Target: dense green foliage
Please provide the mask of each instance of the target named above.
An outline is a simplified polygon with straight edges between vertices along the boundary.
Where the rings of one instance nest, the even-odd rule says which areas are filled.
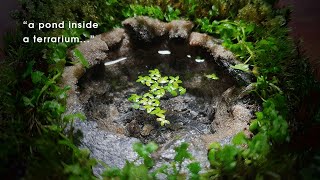
[[[290,112],[294,110],[312,82],[309,76],[309,68],[293,42],[288,36],[288,31],[286,27],[288,13],[286,9],[276,10],[272,8],[276,0],[224,0],[140,1],[97,0],[93,1],[77,0],[49,0],[45,1],[35,0],[26,1],[21,0],[22,10],[14,15],[21,25],[23,21],[38,22],[87,21],[99,22],[99,29],[74,29],[37,31],[20,25],[16,34],[6,36],[5,59],[0,65],[1,78],[0,88],[1,106],[0,113],[1,121],[0,132],[1,150],[0,155],[2,162],[0,169],[1,175],[12,178],[24,177],[28,179],[96,179],[92,173],[91,167],[99,162],[89,157],[89,151],[81,150],[77,147],[79,133],[75,132],[71,123],[76,119],[84,119],[83,115],[79,114],[65,115],[66,110],[65,103],[68,87],[59,87],[57,84],[65,66],[71,63],[67,58],[67,49],[74,45],[69,43],[51,44],[23,44],[21,38],[33,34],[50,36],[54,35],[77,36],[83,39],[88,38],[90,34],[99,34],[119,25],[124,18],[139,15],[146,15],[167,21],[182,18],[188,19],[196,23],[196,30],[221,38],[224,46],[233,52],[244,63],[234,68],[246,71],[251,71],[256,75],[257,79],[253,93],[260,97],[263,102],[263,110],[256,113],[256,119],[251,123],[250,130],[255,135],[250,139],[241,132],[233,138],[232,144],[224,146],[214,143],[209,150],[208,157],[212,168],[206,173],[199,175],[200,167],[198,163],[192,163],[188,165],[190,179],[209,178],[256,178],[260,179],[264,177],[275,178],[281,175],[285,178],[294,177],[298,172],[288,172],[291,167],[292,159],[285,152],[275,156],[269,155],[289,141],[289,124],[295,124],[289,121],[293,118]],[[123,169],[113,169],[107,168],[103,176],[109,179],[116,177],[122,179],[133,178],[154,179],[157,173],[165,174],[168,179],[177,179],[186,177],[180,173],[182,161],[192,158],[187,151],[187,145],[183,144],[176,149],[176,156],[170,167],[163,167],[151,172],[154,163],[150,156],[158,147],[154,144],[143,145],[138,143],[134,148],[144,163],[138,165],[129,161]],[[166,90],[173,95],[179,94],[174,90],[170,90],[159,85],[151,89],[149,94],[155,96],[164,94],[162,90]],[[80,62],[86,67],[87,63],[81,54],[75,52]],[[150,76],[139,77],[141,84],[146,84]],[[131,96],[130,100],[140,102],[143,98]],[[186,90],[179,86],[170,86],[180,90],[181,95]],[[173,79],[165,76],[163,80],[168,81]],[[150,112],[161,110],[154,107]]]
[[[115,168],[109,168],[103,173],[103,177],[110,179],[114,178],[127,179],[156,179],[159,174],[165,175],[166,179],[185,179],[187,175],[181,173],[182,163],[188,160],[192,160],[193,158],[191,154],[187,151],[188,145],[187,143],[183,143],[175,148],[175,153],[174,160],[171,164],[167,165],[162,165],[161,167],[154,169],[152,173],[149,173],[149,170],[153,167],[155,163],[151,157],[151,153],[156,151],[158,148],[157,144],[151,142],[146,145],[139,143],[135,144],[133,148],[137,153],[139,157],[136,161],[142,159],[144,163],[140,164],[133,162],[129,162],[127,161],[125,166],[121,169]],[[192,162],[187,165],[189,171],[188,175],[189,175],[191,179],[200,179],[199,173],[201,169],[199,162]]]

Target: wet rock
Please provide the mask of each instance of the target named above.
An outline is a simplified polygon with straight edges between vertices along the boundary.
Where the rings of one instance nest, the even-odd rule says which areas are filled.
[[[149,136],[151,132],[154,128],[155,127],[149,124],[145,124],[142,129],[141,131],[141,135],[144,136]]]
[[[140,126],[136,120],[135,120],[131,121],[131,122],[127,124],[126,128],[128,133],[128,136],[137,137],[139,137],[141,129]]]
[[[105,59],[107,56],[106,52],[109,49],[105,41],[101,40],[101,35],[98,35],[93,38],[80,44],[77,48],[83,55],[88,62],[89,62],[90,66],[92,66],[96,64],[100,61],[105,60]],[[76,62],[77,60],[78,62],[77,57],[74,56],[73,51],[69,55],[72,60]]]
[[[114,29],[110,32],[105,33],[101,34],[101,40],[106,42],[106,43],[109,48],[113,48],[113,47],[118,45],[123,40],[125,36],[125,32],[124,29],[120,28],[116,28]]]
[[[217,64],[227,70],[228,74],[232,75],[237,81],[240,85],[246,86],[252,83],[254,79],[254,77],[252,73],[247,73],[243,71],[232,68],[230,67],[237,64],[241,64],[240,62],[236,60],[228,59],[221,58],[221,56],[217,57],[216,56],[215,60]]]
[[[83,137],[81,141],[81,147],[89,149],[91,153],[91,157],[96,158],[102,161],[111,167],[124,167],[126,160],[132,161],[137,158],[137,154],[133,151],[132,147],[134,143],[139,142],[139,140],[135,138],[131,138],[120,134],[115,134],[102,130],[98,127],[97,123],[93,121],[87,121],[83,122],[78,120],[74,125],[76,129],[80,129],[83,133]],[[94,168],[94,174],[99,175],[103,173],[104,167],[100,165]]]
[[[243,87],[244,88],[237,88],[234,86],[229,88],[224,92],[222,94],[220,101],[218,102],[214,119],[211,124],[211,128],[216,132],[213,134],[206,134],[201,137],[207,144],[208,147],[212,142],[219,142],[223,144],[227,144],[231,143],[232,137],[239,132],[245,130],[243,129],[248,129],[248,124],[253,117],[252,113],[256,110],[252,106],[242,103],[241,100],[243,93],[247,88]]]
[[[131,38],[137,42],[149,43],[153,41],[155,37],[159,36],[163,36],[167,31],[167,23],[162,22],[158,20],[145,16],[136,16],[138,17],[129,18],[122,22],[122,24],[128,32],[129,33]]]
[[[253,80],[254,76],[250,73],[249,73],[231,68],[231,66],[242,63],[237,60],[236,59],[232,52],[227,50],[221,45],[219,40],[216,39],[205,34],[194,32],[192,32],[190,36],[189,41],[190,46],[195,46],[204,47],[210,52],[214,59],[216,63],[224,69],[231,75],[242,85],[249,85]]]
[[[235,118],[233,119],[239,120],[239,121],[248,123],[252,118],[253,117],[249,109],[248,109],[242,104],[237,104],[235,105],[231,108],[233,117]]]
[[[183,20],[173,20],[168,24],[169,34],[169,38],[172,39],[187,39],[189,36],[194,25],[192,22]]]
[[[66,66],[62,75],[61,82],[60,82],[61,84],[71,86],[72,90],[76,90],[76,84],[78,83],[78,79],[85,73],[85,70],[80,63],[78,63],[72,66]]]
[[[68,112],[71,113],[73,113],[81,111],[82,106],[81,105],[78,98],[77,94],[78,94],[77,88],[78,88],[76,84],[78,83],[78,79],[85,73],[85,70],[80,63],[78,63],[72,66],[66,66],[62,75],[60,82],[60,86],[63,88],[67,86],[71,87],[69,88],[71,89],[67,91],[67,94],[68,96],[66,104],[68,108]]]
[[[187,168],[186,166],[190,163],[195,161],[199,162],[202,168],[202,172],[209,168],[210,164],[207,158],[207,151],[208,151],[205,143],[196,132],[192,131],[187,135],[185,135],[180,137],[166,142],[153,156],[156,160],[156,167],[159,167],[164,164],[168,164],[168,162],[172,162],[174,159],[175,153],[174,148],[178,146],[183,142],[185,142],[189,144],[188,150],[192,155],[194,157],[194,161],[186,160],[182,165],[182,172],[185,173],[187,172]]]
[[[207,34],[204,34],[196,32],[192,32],[190,35],[189,41],[189,45],[192,46],[206,46],[207,42],[210,38]]]

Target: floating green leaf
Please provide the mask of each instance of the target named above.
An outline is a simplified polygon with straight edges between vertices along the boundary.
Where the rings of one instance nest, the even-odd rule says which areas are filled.
[[[89,68],[89,63],[85,58],[83,55],[80,50],[76,49],[74,51],[74,55],[78,58],[81,63],[85,68]]]
[[[149,114],[155,115],[158,117],[157,120],[161,126],[171,123],[165,119],[165,110],[160,109],[160,98],[164,97],[167,91],[169,93],[173,96],[177,96],[178,94],[182,95],[186,93],[186,89],[180,85],[182,82],[179,76],[161,76],[159,69],[149,70],[149,76],[138,76],[137,82],[150,87],[149,91],[144,94],[140,96],[136,94],[133,94],[127,99],[134,104],[131,106],[135,109],[140,109],[145,110]]]
[[[214,73],[207,75],[204,76],[210,79],[216,80],[220,79],[215,75],[217,74]]]
[[[246,72],[250,72],[249,67],[249,65],[245,64],[237,64],[233,66],[230,66],[231,68],[239,70]]]

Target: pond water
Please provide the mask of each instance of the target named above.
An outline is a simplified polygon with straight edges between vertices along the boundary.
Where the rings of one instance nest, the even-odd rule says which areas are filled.
[[[88,119],[97,122],[101,128],[110,132],[121,134],[131,137],[135,137],[144,142],[154,141],[160,145],[171,139],[178,138],[187,134],[211,134],[216,131],[211,125],[215,118],[215,114],[219,99],[221,99],[222,93],[235,84],[234,80],[217,65],[207,51],[199,47],[190,47],[184,40],[169,40],[161,39],[155,43],[142,46],[138,44],[132,46],[128,56],[121,56],[116,49],[108,51],[108,60],[94,66],[86,72],[84,76],[80,79],[78,84],[80,93],[79,98],[83,104],[85,113]],[[148,91],[148,87],[136,82],[135,82],[139,75],[148,75],[148,71],[156,68],[159,70],[163,76],[179,76],[183,82],[182,86],[186,88],[188,92],[184,95],[175,97],[168,95],[164,96],[161,100],[161,108],[166,110],[166,119],[170,120],[170,125],[162,126],[156,121],[155,115],[150,115],[143,111],[132,108],[132,103],[127,100],[130,95],[135,93],[140,95]],[[217,80],[209,79],[204,75],[215,73],[220,78]]]

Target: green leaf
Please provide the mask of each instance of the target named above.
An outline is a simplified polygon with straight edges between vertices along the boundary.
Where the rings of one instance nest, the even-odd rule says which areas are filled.
[[[89,66],[90,66],[88,61],[87,61],[83,55],[80,50],[76,49],[74,51],[74,55],[78,58],[81,63],[85,68],[89,68]]]
[[[222,163],[224,167],[222,168],[225,169],[226,171],[230,171],[232,170],[236,167],[237,161],[236,162],[236,157],[238,154],[239,150],[235,146],[231,145],[225,145],[221,150],[217,151],[216,155],[216,159]]]
[[[146,81],[146,78],[142,76],[138,76],[138,80],[137,78],[136,82],[139,82],[144,85]]]
[[[162,89],[155,91],[154,94],[155,95],[157,96],[155,98],[159,99],[165,95],[165,90],[163,89]]]
[[[209,149],[213,149],[218,150],[222,147],[221,146],[219,143],[215,142],[214,142],[210,144]]]
[[[156,116],[161,117],[159,118],[165,119],[165,115],[162,113],[158,112],[157,114],[156,112]]]
[[[175,82],[177,83],[181,83],[183,81],[179,80],[179,76],[173,77],[174,76],[169,76],[169,80],[170,78],[169,83],[171,84]]]
[[[245,64],[237,64],[234,66],[230,66],[231,68],[239,70],[246,72],[250,72],[249,67],[249,65]]]
[[[143,98],[138,102],[143,105],[147,105],[149,101],[149,99],[144,97],[145,98]]]
[[[150,91],[153,92],[154,92],[158,90],[162,88],[157,84],[159,83],[155,83],[150,87]]]
[[[158,147],[155,143],[151,142],[146,145],[143,145],[143,144],[139,142],[140,143],[135,143],[133,146],[134,152],[135,150],[141,159],[142,157],[144,161],[144,165],[149,168],[151,168],[154,164],[154,163],[151,157],[150,159],[150,154],[155,151]]]
[[[214,74],[205,75],[205,77],[210,78],[208,79],[218,80],[219,78],[215,75],[217,74],[212,73]]]
[[[192,162],[194,163],[190,163],[187,167],[192,174],[197,174],[201,171],[201,167],[199,162]]]
[[[150,75],[150,78],[154,79],[156,81],[160,79],[161,77],[161,75],[158,69],[156,69],[148,71],[150,72],[149,77]]]
[[[214,149],[210,149],[208,154],[208,158],[211,165],[218,165],[219,164],[217,160],[216,159],[216,150]]]
[[[117,177],[121,176],[121,169],[112,167],[113,168],[109,168],[104,171],[102,175],[104,177],[110,177],[108,178],[113,177]]]
[[[184,95],[186,92],[186,88],[180,87],[179,88],[180,95]]]
[[[158,113],[162,110],[158,107],[154,109],[150,114],[154,114],[153,115]]]
[[[179,94],[174,90],[169,93],[173,96],[177,96]]]
[[[155,70],[149,70],[150,75],[149,73],[150,76],[155,76],[160,77],[161,75],[160,76],[160,71],[157,69],[153,69]]]
[[[165,119],[165,117],[162,118],[162,117],[155,119],[161,124],[159,125],[164,126],[166,124],[170,124],[170,122],[169,121]]]
[[[239,133],[234,137],[232,141],[234,143],[232,144],[239,145],[246,144],[247,143],[247,139],[244,133],[242,132]]]
[[[167,120],[165,119],[161,121],[160,125],[163,126],[167,124],[169,124],[171,123]]]
[[[179,88],[179,84],[177,82],[173,82],[172,84],[174,88],[175,89]]]
[[[77,175],[80,175],[82,171],[82,170],[79,164],[75,164],[71,165],[66,165],[64,169],[65,173],[69,173]]]
[[[164,89],[166,89],[170,94],[171,92],[176,90],[176,89],[171,83],[164,87]]]
[[[32,101],[34,100],[32,99],[27,98],[29,97],[23,96],[22,99],[25,106],[27,106],[36,107],[34,106]]]
[[[169,82],[168,79],[168,77],[166,76],[164,77],[162,77],[158,79],[158,83],[163,84]]]
[[[148,153],[152,153],[156,151],[158,149],[158,145],[157,144],[153,142],[149,142],[145,147],[145,148]]]
[[[28,61],[27,67],[25,71],[22,75],[23,80],[24,79],[32,73],[33,65],[34,67],[35,61],[33,60],[29,62]]]
[[[140,107],[141,106],[137,103],[135,103],[131,106],[135,109],[139,109]]]
[[[146,93],[142,96],[145,98],[147,98],[154,99],[154,98],[153,94],[149,93]]]
[[[160,105],[160,101],[157,99],[151,99],[150,101],[150,105],[154,106],[155,107],[159,106]]]
[[[152,111],[155,107],[154,107],[150,105],[145,105],[147,106],[143,106],[147,111],[147,113],[151,113]]]
[[[134,102],[135,103],[139,102],[139,101],[141,97],[142,96],[140,96],[136,94],[132,94],[128,99],[130,102]]]
[[[180,146],[174,148],[176,153],[175,158],[174,156],[174,160],[181,163],[186,159],[191,159],[192,157],[191,153],[187,152],[189,151],[187,150],[189,145],[187,143],[183,142]]]
[[[253,120],[250,125],[249,128],[250,131],[253,132],[258,129],[258,121],[257,120]]]
[[[55,118],[57,118],[62,115],[65,111],[65,107],[63,106],[58,102],[54,100],[50,101],[45,101],[42,106],[43,110],[48,111],[46,112],[50,112],[50,116],[51,115]]]
[[[73,120],[77,118],[80,120],[84,121],[86,118],[86,116],[82,113],[77,113],[73,114],[69,114],[64,116],[63,119],[64,122],[71,122],[71,120]]]
[[[33,72],[31,74],[31,78],[33,83],[36,84],[42,81],[44,74],[45,73],[38,71]]]

